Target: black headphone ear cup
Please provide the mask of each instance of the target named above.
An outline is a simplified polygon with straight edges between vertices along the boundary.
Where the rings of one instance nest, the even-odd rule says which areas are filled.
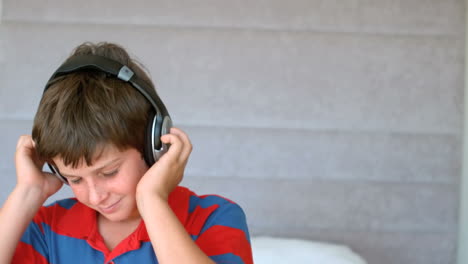
[[[155,118],[157,118],[155,110],[151,110],[148,116],[147,128],[146,129],[144,147],[144,157],[146,164],[150,167],[156,162],[153,155],[153,146],[158,146],[159,144],[160,139],[158,136],[157,138],[152,134],[154,133],[153,129],[153,125],[156,121]],[[155,141],[153,145],[153,140],[153,139],[153,137]],[[157,130],[157,128],[154,129]]]

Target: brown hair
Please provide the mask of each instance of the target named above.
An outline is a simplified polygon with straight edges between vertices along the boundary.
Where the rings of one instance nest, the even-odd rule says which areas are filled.
[[[77,167],[84,160],[89,167],[105,145],[112,144],[119,149],[122,150],[132,147],[143,153],[145,141],[145,132],[150,109],[152,109],[149,102],[134,88],[129,84],[114,77],[108,77],[106,73],[95,71],[83,71],[69,74],[56,78],[43,95],[34,120],[32,136],[36,143],[38,156],[50,163],[52,158],[60,157],[67,166]],[[103,56],[117,61],[127,66],[154,89],[153,84],[141,65],[130,57],[123,47],[118,45],[104,42],[95,44],[87,42],[77,47],[69,58],[78,55],[85,55],[90,54]]]

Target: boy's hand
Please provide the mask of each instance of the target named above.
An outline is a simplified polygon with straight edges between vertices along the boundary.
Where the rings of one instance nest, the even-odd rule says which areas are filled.
[[[137,186],[136,196],[138,201],[147,197],[156,197],[167,201],[170,192],[181,182],[188,159],[192,149],[192,145],[187,135],[180,129],[174,127],[170,129],[170,134],[162,135],[161,140],[163,143],[171,145],[169,149],[145,174],[141,179]]]
[[[37,155],[34,141],[30,135],[24,135],[19,138],[16,149],[15,160],[17,179],[17,186],[28,188],[35,188],[40,190],[44,201],[50,196],[59,190],[63,183],[53,174],[41,171],[45,161],[41,161]]]

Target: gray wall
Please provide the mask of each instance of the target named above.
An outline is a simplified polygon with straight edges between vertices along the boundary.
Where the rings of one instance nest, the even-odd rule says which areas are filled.
[[[468,227],[466,224],[468,221],[468,152],[468,105],[465,103],[464,106],[464,117],[463,124],[464,122],[463,147],[462,178],[460,186],[460,196],[459,225],[457,255],[457,263],[460,264],[468,263]],[[466,33],[465,36],[465,81],[464,98],[464,102],[468,101],[468,70],[466,66],[466,61],[468,61],[468,40]],[[468,24],[467,13],[468,15],[468,11],[465,7],[465,29]],[[465,4],[468,2],[465,0]]]
[[[372,264],[455,264],[461,155],[463,99],[464,17],[464,0],[369,0],[213,1],[109,1],[58,1],[3,0],[0,30],[0,128],[2,132],[0,170],[3,178],[0,190],[0,198],[3,202],[15,184],[13,156],[18,135],[29,132],[44,82],[73,47],[84,41],[113,41],[123,44],[148,67],[176,123],[190,134],[195,147],[183,183],[200,193],[215,192],[229,197],[240,203],[246,210],[253,235],[270,235],[305,238],[347,244]],[[55,197],[71,195],[66,188]]]

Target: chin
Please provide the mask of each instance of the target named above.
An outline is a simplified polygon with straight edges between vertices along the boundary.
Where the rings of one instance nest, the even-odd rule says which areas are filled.
[[[115,215],[110,215],[102,214],[101,212],[101,215],[109,221],[114,222],[120,222],[128,220],[128,217]]]
[[[124,222],[126,221],[139,219],[140,217],[138,213],[134,213],[127,211],[119,211],[114,213],[108,214],[104,214],[106,213],[99,212],[103,217],[112,222]]]

